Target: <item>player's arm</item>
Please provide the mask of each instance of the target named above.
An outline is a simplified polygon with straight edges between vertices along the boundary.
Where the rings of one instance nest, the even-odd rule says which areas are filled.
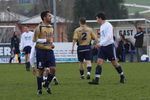
[[[92,40],[97,40],[97,36],[96,35],[91,28],[91,36]]]
[[[37,27],[34,32],[33,38],[33,42],[37,42],[39,33],[40,33],[39,27]]]
[[[76,40],[73,40],[72,48],[71,52],[73,55],[74,49],[74,45],[75,47]]]

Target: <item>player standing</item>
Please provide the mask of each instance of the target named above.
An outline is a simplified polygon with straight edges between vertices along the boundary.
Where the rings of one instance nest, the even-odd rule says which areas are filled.
[[[90,82],[88,83],[91,84],[99,84],[99,80],[101,76],[102,68],[103,60],[106,59],[110,60],[112,64],[120,75],[120,83],[124,83],[125,81],[125,77],[121,67],[117,60],[116,56],[116,52],[113,38],[113,29],[112,25],[108,22],[106,21],[106,17],[104,13],[98,13],[96,16],[97,22],[101,25],[100,28],[100,39],[99,37],[100,43],[96,45],[99,49],[98,56],[97,65],[95,73],[95,79],[94,79]]]
[[[26,71],[30,71],[30,60],[29,60],[31,49],[33,45],[33,40],[32,42],[34,34],[34,33],[28,30],[30,29],[26,26],[25,25],[24,30],[25,32],[21,35],[21,39],[20,48],[23,53],[25,53],[25,57]]]
[[[79,78],[84,79],[84,63],[83,65],[84,60],[86,60],[87,70],[87,77],[85,78],[90,79],[90,75],[92,67],[91,61],[92,57],[91,59],[92,55],[91,40],[95,40],[96,39],[96,35],[94,34],[92,29],[86,26],[86,18],[82,17],[81,17],[79,21],[80,27],[79,27],[75,29],[73,39],[72,52],[72,54],[74,50],[74,46],[77,41],[78,48],[77,46],[77,49],[78,59],[80,63],[79,62],[80,67],[80,69],[79,67],[81,77]]]
[[[19,33],[16,31],[15,31],[12,38],[11,39],[11,56],[9,62],[10,63],[12,63],[12,60],[15,56],[16,54],[18,58],[18,62],[21,63],[20,54],[19,46],[20,40],[18,36]]]
[[[54,30],[52,25],[50,25],[51,19],[52,17],[50,12],[48,11],[43,11],[41,14],[42,23],[36,28],[33,41],[36,42],[36,47],[35,45],[36,51],[37,67],[38,74],[37,77],[37,83],[38,87],[37,94],[42,94],[42,80],[44,69],[44,67],[46,67],[50,68],[50,74],[49,72],[48,77],[44,85],[44,86],[49,94],[51,94],[51,90],[49,85],[55,74],[56,68],[55,58],[54,53],[52,49],[54,48],[54,46],[52,42],[53,42],[53,30]],[[39,39],[43,40],[43,43],[40,43],[36,41]]]

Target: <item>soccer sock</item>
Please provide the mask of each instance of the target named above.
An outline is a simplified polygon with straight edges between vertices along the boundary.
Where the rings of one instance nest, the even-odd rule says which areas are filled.
[[[19,63],[21,63],[21,60],[19,56],[18,59]]]
[[[28,67],[28,62],[26,62],[25,64],[26,66],[26,70]]]
[[[30,62],[27,62],[27,67],[30,68]]]
[[[53,80],[56,79],[56,75],[55,77],[54,75]]]
[[[80,70],[80,75],[83,76],[84,74],[84,70]]]
[[[90,74],[92,68],[93,67],[89,66],[87,68],[87,74]]]
[[[10,64],[13,58],[12,56],[9,61]]]
[[[101,65],[97,65],[95,75],[96,76],[95,80],[98,82],[101,74],[102,72],[102,66]]]
[[[116,67],[117,72],[121,75],[123,75],[123,72],[121,66],[119,65],[120,66]]]
[[[41,77],[37,77],[37,82],[38,90],[42,90],[42,84],[43,78]]]
[[[48,87],[50,83],[54,76],[53,74],[49,74],[46,81],[45,86]]]

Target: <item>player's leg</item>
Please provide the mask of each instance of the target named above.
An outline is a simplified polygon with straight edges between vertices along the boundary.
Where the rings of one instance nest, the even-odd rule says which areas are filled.
[[[44,71],[43,76],[43,83],[45,84],[46,81],[49,73],[50,73],[50,69],[48,68],[47,67]],[[53,78],[54,84],[57,85],[59,84],[57,79],[56,76],[56,74]]]
[[[45,61],[42,59],[46,59],[43,57],[44,53],[43,50],[37,49],[36,48],[36,53],[37,67],[37,81],[38,89],[37,93],[40,92],[41,92],[41,93],[38,94],[42,94],[42,84],[43,80],[43,76]]]
[[[21,63],[20,52],[19,48],[17,48],[16,51],[17,57],[18,55],[18,62]]]
[[[38,86],[37,90],[37,94],[42,94],[42,86],[43,78],[43,74],[44,70],[42,69],[37,69],[37,88]],[[37,68],[38,68],[38,67],[37,66]]]
[[[13,51],[12,49],[10,58],[9,63],[12,63],[12,59],[14,58],[15,54],[14,53],[14,49]]]
[[[79,65],[80,78],[80,79],[84,79],[84,65],[83,61],[80,60]]]
[[[112,60],[114,61],[111,61],[113,66],[114,66],[118,73],[119,73],[120,77],[120,83],[125,83],[125,77],[121,66],[118,62],[117,60]]]
[[[115,68],[119,74],[120,76],[120,83],[124,83],[125,82],[125,78],[123,73],[122,68],[118,62],[117,59],[116,54],[116,50],[114,46],[115,45],[113,45],[108,48],[111,50],[108,54],[108,58],[111,62],[112,64]]]
[[[29,55],[29,46],[26,46],[23,50],[23,51],[25,54],[25,59],[26,71],[30,71],[30,69],[28,68],[30,68]]]
[[[26,71],[30,71],[30,59],[29,61],[30,54],[25,54],[26,64]]]
[[[92,50],[88,51],[85,52],[85,57],[87,69],[87,77],[85,78],[90,79],[90,76],[92,68],[91,60],[92,58]]]
[[[87,77],[85,78],[90,79],[90,76],[92,68],[91,60],[86,60],[87,70]]]
[[[48,93],[51,94],[51,90],[49,85],[53,78],[54,78],[56,69],[56,66],[51,66],[50,68],[50,72],[47,77],[47,79],[44,85],[42,86],[45,87]]]
[[[98,58],[97,63],[96,69],[95,72],[95,79],[94,79],[90,82],[88,83],[91,84],[99,84],[100,76],[101,78],[102,69],[103,59],[102,58]]]
[[[56,72],[53,78],[54,84],[56,85],[60,84],[58,82],[58,79],[56,77]]]
[[[77,52],[79,64],[80,79],[84,79],[84,62],[83,64],[84,60],[84,52],[78,52],[80,51]]]
[[[18,58],[19,65],[20,63],[21,65],[21,61],[20,54],[17,54]]]
[[[55,58],[54,53],[51,49],[50,51],[45,51],[47,55],[45,58],[46,60],[46,64],[44,64],[51,67],[49,67],[50,69],[50,73],[48,75],[47,79],[45,83],[45,85],[43,85],[46,89],[49,94],[51,94],[51,91],[49,85],[55,75],[56,67]]]

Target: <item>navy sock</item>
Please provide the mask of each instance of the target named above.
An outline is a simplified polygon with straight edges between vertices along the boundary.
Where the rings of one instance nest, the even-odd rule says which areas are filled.
[[[45,86],[48,87],[54,76],[53,74],[49,74],[46,81]]]
[[[117,66],[119,67],[116,67],[117,72],[121,75],[123,75],[123,72],[121,66]]]
[[[21,60],[19,56],[18,59],[19,63],[21,63]]]
[[[11,63],[13,58],[12,56],[9,61],[9,63]]]
[[[87,67],[87,72],[91,72],[92,67],[90,66]]]
[[[97,65],[95,74],[97,75],[101,75],[102,71],[102,69],[101,65]]]
[[[81,76],[84,75],[84,70],[80,70],[80,74]]]
[[[97,83],[99,80],[100,76],[102,72],[102,68],[101,65],[97,65],[95,75],[96,75],[95,80]]]
[[[25,63],[26,67],[27,69],[28,67],[28,62]]]
[[[30,68],[30,62],[27,62],[27,67]]]
[[[37,77],[37,82],[38,90],[42,90],[42,84],[43,78],[41,77]]]

